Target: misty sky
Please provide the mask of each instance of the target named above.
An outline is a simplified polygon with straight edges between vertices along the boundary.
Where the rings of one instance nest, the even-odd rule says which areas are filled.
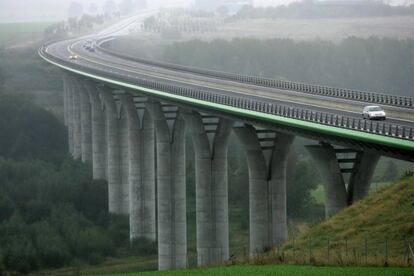
[[[55,21],[59,21],[66,18],[68,7],[72,0],[0,0],[0,22],[20,22],[43,21],[47,21],[51,22]],[[181,6],[188,7],[193,4],[193,0],[146,0],[151,8],[171,6]],[[298,0],[254,0],[254,6],[266,6],[270,5],[275,6],[288,4]],[[83,4],[86,10],[91,3],[96,3],[100,8],[106,0],[77,0]],[[404,4],[413,3],[414,0],[389,0],[388,2],[395,4]]]

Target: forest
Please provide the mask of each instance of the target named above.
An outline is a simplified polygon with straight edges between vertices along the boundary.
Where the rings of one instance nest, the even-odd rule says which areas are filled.
[[[281,5],[274,7],[258,7],[246,6],[233,16],[234,19],[243,19],[262,18],[279,19],[304,18],[308,19],[323,18],[343,18],[352,17],[350,18],[363,17],[406,16],[414,14],[414,5],[406,6],[400,6],[390,5],[381,1],[357,1],[348,3],[337,1],[333,1],[332,3],[323,1],[298,1],[285,6],[286,5]]]
[[[3,270],[26,273],[35,270],[81,264],[98,264],[108,257],[137,256],[141,255],[152,256],[156,253],[156,243],[140,240],[130,244],[128,218],[121,216],[110,215],[107,210],[107,186],[106,181],[92,179],[90,164],[72,159],[67,153],[67,144],[66,131],[62,123],[52,114],[22,99],[3,95],[0,99],[0,165],[0,266]],[[248,195],[244,192],[247,188],[247,171],[242,148],[234,138],[230,149],[229,190],[230,217],[233,222],[230,235],[234,236],[240,231],[248,231]],[[310,195],[310,191],[316,187],[317,181],[307,181],[317,178],[308,161],[300,159],[295,155],[290,161],[290,165],[295,167],[295,174],[289,173],[289,180],[292,184],[289,189],[289,214],[291,218],[314,218],[313,210],[319,218],[322,213]],[[187,158],[188,220],[190,225],[195,218],[193,150],[190,143],[187,143]],[[195,252],[195,241],[189,243],[189,252]],[[244,242],[233,246],[245,246]]]
[[[366,39],[350,37],[336,43],[316,39],[312,41],[296,41],[289,39],[274,39],[264,40],[252,39],[214,40],[210,42],[197,40],[178,42],[167,45],[162,57],[163,61],[191,66],[250,75],[337,87],[372,91],[384,93],[409,96],[413,94],[414,80],[414,41],[372,37]]]

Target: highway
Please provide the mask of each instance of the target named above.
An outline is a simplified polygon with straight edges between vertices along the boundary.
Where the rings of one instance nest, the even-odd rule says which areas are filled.
[[[125,20],[107,30],[88,36],[52,43],[41,50],[46,54],[53,57],[55,62],[65,64],[65,66],[72,67],[78,70],[93,70],[94,74],[98,73],[116,80],[127,81],[132,84],[144,80],[173,85],[179,87],[201,90],[213,94],[259,101],[276,105],[281,105],[296,109],[305,109],[312,113],[334,114],[340,121],[342,117],[349,119],[360,120],[363,107],[374,103],[342,98],[335,98],[322,95],[308,94],[292,90],[269,87],[215,77],[157,66],[147,64],[112,54],[108,51],[104,50],[105,42],[122,35],[126,35],[133,24],[139,24],[150,13],[145,13]],[[391,124],[391,130],[400,129],[414,129],[414,107],[405,107],[389,105],[383,105],[388,117],[385,124]],[[414,138],[408,136],[399,138],[411,140],[414,144]],[[93,51],[86,49],[86,45],[93,45]],[[77,59],[68,59],[72,55],[77,55]],[[374,127],[378,123],[374,121]]]

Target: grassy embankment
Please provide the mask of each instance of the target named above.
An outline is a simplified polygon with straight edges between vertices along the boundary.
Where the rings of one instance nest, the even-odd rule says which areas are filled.
[[[414,177],[406,177],[395,184],[378,190],[365,199],[344,210],[333,217],[313,227],[294,241],[290,241],[284,248],[285,252],[284,258],[302,263],[311,262],[318,264],[339,264],[378,265],[384,264],[389,265],[407,265],[409,246],[414,247]],[[266,263],[271,260],[259,260]],[[273,259],[272,255],[266,258]]]

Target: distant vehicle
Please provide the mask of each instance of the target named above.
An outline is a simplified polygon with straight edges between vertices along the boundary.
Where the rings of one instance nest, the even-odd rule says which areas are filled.
[[[79,57],[75,54],[73,54],[69,56],[69,59],[72,60],[77,60],[78,58]]]
[[[386,114],[383,108],[379,106],[365,106],[362,113],[363,118],[366,119],[372,120],[374,119],[385,120],[386,118]]]

